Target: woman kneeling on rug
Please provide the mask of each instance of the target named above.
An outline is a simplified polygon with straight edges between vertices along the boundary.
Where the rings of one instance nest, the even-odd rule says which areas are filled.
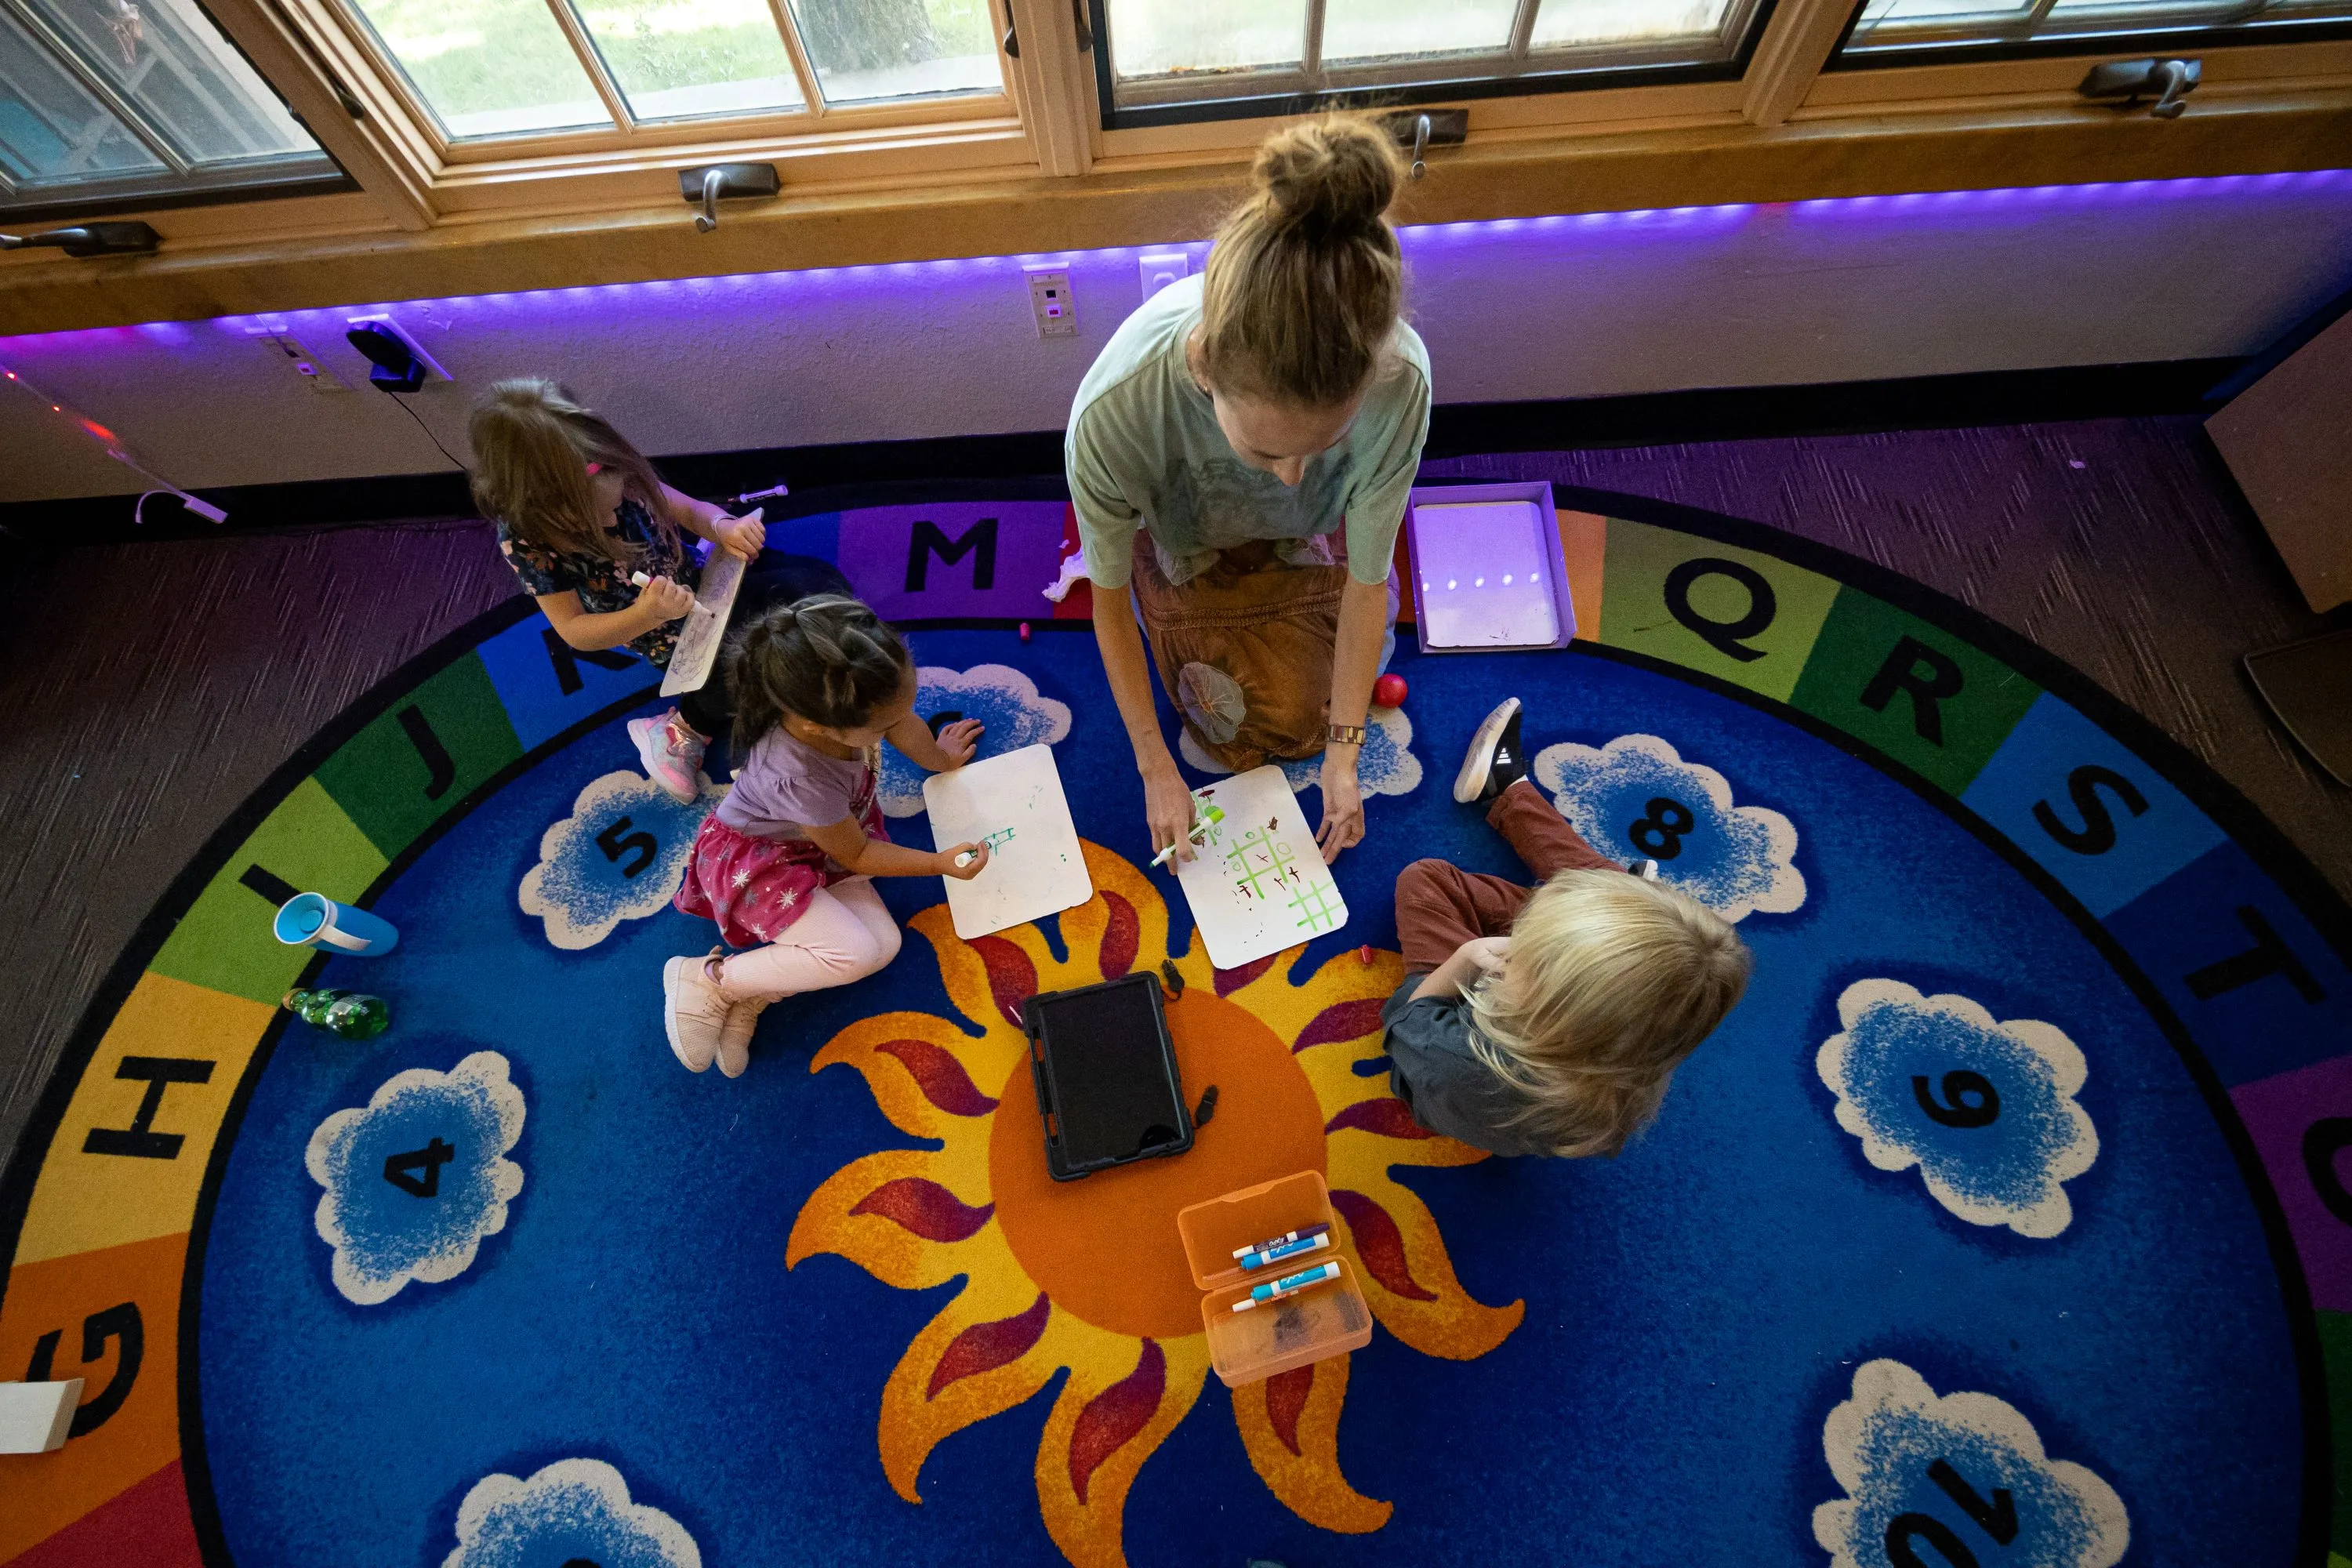
[[[1123,322],[1081,384],[1067,435],[1066,458],[1102,660],[1143,777],[1154,850],[1183,842],[1192,825],[1192,802],[1156,721],[1143,637],[1194,743],[1219,764],[1238,771],[1322,752],[1323,818],[1317,836],[1327,862],[1363,836],[1363,814],[1356,770],[1372,686],[1391,644],[1397,596],[1389,565],[1427,430],[1431,382],[1423,342],[1400,318],[1402,262],[1383,215],[1398,189],[1403,163],[1387,134],[1365,121],[1335,118],[1278,131],[1258,150],[1250,199],[1224,224],[1202,278],[1167,286]]]

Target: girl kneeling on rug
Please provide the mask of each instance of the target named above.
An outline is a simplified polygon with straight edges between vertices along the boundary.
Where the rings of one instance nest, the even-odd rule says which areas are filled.
[[[1528,779],[1519,744],[1519,700],[1508,698],[1480,725],[1454,786],[1457,802],[1490,801],[1487,819],[1541,882],[1534,889],[1432,858],[1407,865],[1396,884],[1395,912],[1407,977],[1382,1010],[1393,1089],[1423,1127],[1501,1155],[1612,1156],[1658,1112],[1675,1070],[1742,997],[1751,956],[1733,929],[1709,909],[1658,882],[1653,860],[1621,867],[1592,848]]]
[[[647,459],[609,423],[553,380],[530,378],[497,382],[473,415],[468,435],[477,458],[471,489],[483,514],[495,521],[500,552],[560,637],[571,647],[588,652],[625,647],[666,671],[699,584],[700,568],[683,535],[696,535],[751,563],[737,592],[730,625],[740,627],[766,606],[820,592],[846,594],[850,585],[835,567],[814,558],[767,551],[761,513],[731,518],[721,507],[688,497],[659,480]],[[724,682],[715,675],[660,717],[632,720],[627,727],[649,778],[682,805],[698,798],[704,748],[730,721]]]
[[[729,793],[702,823],[675,907],[716,921],[727,943],[753,951],[670,959],[664,971],[667,1031],[673,1052],[697,1073],[717,1062],[726,1076],[740,1076],[758,1015],[772,1000],[849,984],[883,969],[900,951],[901,934],[872,883],[874,876],[975,877],[990,858],[984,843],[927,853],[889,842],[877,798],[878,742],[886,738],[921,768],[950,771],[971,759],[982,725],[968,719],[947,725],[937,737],[914,710],[918,676],[902,641],[868,606],[851,598],[825,594],[769,609],[741,629],[727,652],[727,681],[735,704],[739,754],[746,753]]]

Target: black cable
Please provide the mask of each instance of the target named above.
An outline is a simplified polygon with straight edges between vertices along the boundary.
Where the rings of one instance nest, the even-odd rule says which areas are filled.
[[[398,394],[388,394],[397,406],[401,407],[424,432],[446,458],[462,473],[467,471],[467,465],[450,453],[422,418],[405,402]]]

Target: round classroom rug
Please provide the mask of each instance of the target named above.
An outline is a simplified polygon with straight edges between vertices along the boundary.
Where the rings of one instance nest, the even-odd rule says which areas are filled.
[[[1206,1565],[1783,1563],[1861,1568],[2322,1563],[2333,1542],[2331,1426],[2352,1342],[2352,921],[2307,865],[2212,775],[2071,670],[1918,584],[1753,525],[1601,495],[1559,498],[1581,640],[1561,654],[1398,658],[1412,690],[1365,752],[1370,837],[1338,866],[1349,924],[1240,972],[1212,969],[1172,878],[1146,868],[1140,792],[1087,633],[1085,596],[1047,604],[1068,521],[1055,491],[1009,486],[829,500],[771,525],[773,545],[836,560],[881,612],[910,627],[925,710],[982,719],[986,752],[1053,744],[1097,895],[1055,921],[961,942],[931,879],[883,884],[908,941],[879,976],[770,1008],[742,1079],[682,1071],[663,1040],[659,966],[714,935],[667,904],[697,821],[639,774],[623,721],[657,706],[645,665],[567,650],[519,600],[420,657],[288,764],[174,885],[89,1016],[7,1176],[0,1370],[88,1381],[64,1450],[0,1460],[0,1559],[24,1565],[766,1568],[805,1563]],[[1521,697],[1538,783],[1580,829],[1735,920],[1757,958],[1748,998],[1681,1073],[1659,1122],[1616,1161],[1499,1161],[1419,1130],[1389,1092],[1376,1015],[1399,979],[1390,889],[1423,854],[1512,874],[1505,847],[1447,787],[1473,725],[1503,694]],[[1324,1175],[1377,1326],[1368,1348],[1229,1391],[1213,1377],[1172,1217],[1184,1204],[1303,1169]],[[1017,1016],[1024,996],[1163,965],[1185,982],[1170,1012],[1187,1093],[1222,1092],[1191,1152],[1066,1184],[1048,1181]],[[367,906],[401,933],[388,956],[320,958],[271,939],[271,910],[298,889]],[[275,1005],[298,982],[355,987],[389,1000],[390,1032],[353,1044],[292,1020]],[[901,763],[884,780],[895,836],[928,847],[918,777]]]

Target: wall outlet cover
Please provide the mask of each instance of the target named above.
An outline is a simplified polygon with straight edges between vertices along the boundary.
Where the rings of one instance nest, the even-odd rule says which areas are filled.
[[[1191,257],[1188,251],[1179,250],[1147,251],[1139,255],[1138,260],[1141,299],[1148,301],[1162,289],[1189,277]]]
[[[1030,297],[1037,332],[1040,337],[1076,336],[1078,329],[1068,268],[1060,266],[1025,268]]]
[[[248,335],[265,350],[279,359],[313,391],[323,394],[349,391],[349,385],[326,366],[298,337],[281,329],[259,328],[249,330]]]

